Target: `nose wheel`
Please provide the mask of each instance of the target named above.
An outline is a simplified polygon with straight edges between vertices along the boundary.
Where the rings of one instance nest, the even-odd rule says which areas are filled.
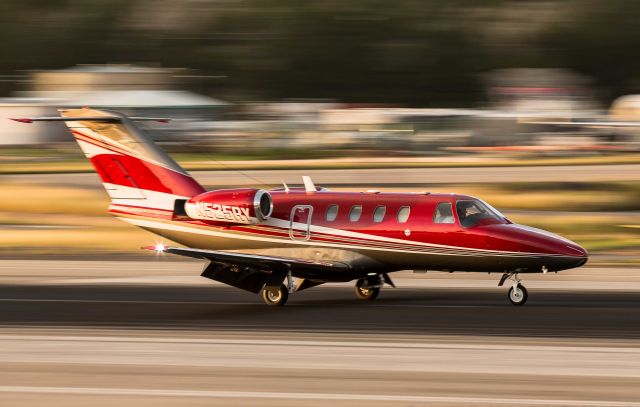
[[[519,306],[524,305],[527,300],[528,294],[526,289],[523,285],[515,284],[509,289],[508,294],[509,301],[514,305]]]
[[[507,279],[513,281],[513,285],[511,287],[508,292],[508,298],[511,303],[516,306],[520,306],[525,304],[528,298],[528,293],[524,285],[522,285],[517,273],[504,273],[498,285],[498,286],[502,286]]]

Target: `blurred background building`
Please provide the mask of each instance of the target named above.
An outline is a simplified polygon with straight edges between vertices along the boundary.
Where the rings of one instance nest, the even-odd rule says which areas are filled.
[[[48,71],[34,71],[29,73],[29,90],[18,92],[18,96],[13,98],[5,98],[0,101],[0,115],[7,117],[15,117],[35,115],[57,115],[57,109],[89,106],[96,108],[116,110],[129,115],[172,118],[172,124],[156,129],[159,138],[179,138],[186,129],[186,123],[201,120],[215,120],[220,118],[226,102],[185,90],[180,90],[179,69],[152,68],[128,65],[80,65],[64,69]],[[37,126],[17,126],[13,123],[0,127],[0,143],[18,145],[68,140],[65,126],[53,126],[47,129]]]
[[[264,155],[301,148],[314,148],[329,156],[350,150],[362,154],[437,155],[491,151],[495,147],[517,146],[520,151],[588,154],[638,149],[638,128],[621,130],[532,124],[543,121],[633,119],[637,99],[631,96],[640,90],[640,59],[635,51],[640,44],[639,7],[631,1],[487,0],[472,3],[406,0],[390,3],[367,0],[302,3],[285,0],[92,1],[7,1],[0,5],[0,97],[0,115],[54,114],[56,108],[85,106],[114,109],[134,114],[172,117],[172,124],[156,130],[156,136],[178,150],[207,148],[228,153],[241,148]],[[65,140],[61,127],[44,132],[35,126],[26,129],[8,124],[0,127],[0,145],[18,145]]]

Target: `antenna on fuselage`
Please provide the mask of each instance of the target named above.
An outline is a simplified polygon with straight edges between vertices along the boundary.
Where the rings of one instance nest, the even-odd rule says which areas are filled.
[[[307,192],[317,192],[317,189],[312,180],[309,176],[304,176],[302,177],[306,193]]]
[[[287,194],[290,190],[288,186],[284,180],[281,180],[282,184],[283,184],[284,190]]]

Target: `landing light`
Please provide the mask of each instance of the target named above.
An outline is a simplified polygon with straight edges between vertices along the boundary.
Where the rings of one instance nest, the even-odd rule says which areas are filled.
[[[155,251],[158,252],[163,252],[165,249],[165,245],[162,243],[157,243],[155,246]]]

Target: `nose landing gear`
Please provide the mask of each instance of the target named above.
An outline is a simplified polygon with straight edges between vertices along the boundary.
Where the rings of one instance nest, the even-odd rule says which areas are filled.
[[[502,286],[505,282],[508,279],[513,281],[513,285],[508,292],[508,298],[511,303],[516,306],[520,306],[525,304],[528,298],[528,294],[526,288],[521,283],[521,281],[518,277],[518,273],[504,273],[498,285],[498,286]]]
[[[513,305],[519,306],[524,305],[527,299],[528,295],[527,291],[525,287],[519,284],[515,284],[509,289],[508,293],[508,297],[510,301]]]

